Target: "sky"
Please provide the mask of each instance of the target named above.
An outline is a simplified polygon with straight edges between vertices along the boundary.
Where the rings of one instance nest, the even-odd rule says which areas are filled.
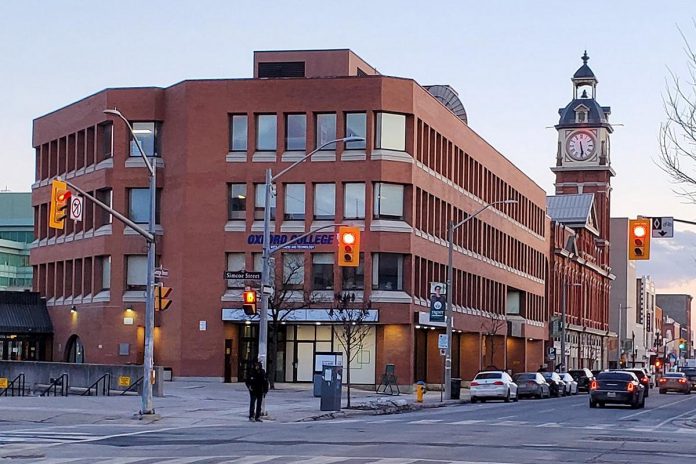
[[[686,78],[687,64],[680,28],[690,42],[696,46],[696,4],[692,1],[649,1],[629,0],[568,2],[496,0],[478,1],[314,1],[121,1],[117,2],[6,0],[0,2],[0,189],[29,192],[34,174],[34,157],[31,141],[32,119],[108,87],[169,86],[184,79],[252,77],[253,50],[350,48],[384,75],[412,78],[422,85],[449,84],[460,94],[471,127],[551,195],[554,189],[550,167],[555,163],[558,111],[572,99],[571,75],[581,66],[581,54],[587,49],[590,66],[599,80],[597,101],[612,108],[612,163],[617,175],[613,180],[612,217],[667,216],[696,221],[696,207],[675,194],[676,187],[657,165],[659,127],[666,120],[663,102],[670,71]],[[650,262],[638,263],[638,272],[651,275],[659,292],[696,293],[696,226],[676,225],[675,238],[654,240]]]

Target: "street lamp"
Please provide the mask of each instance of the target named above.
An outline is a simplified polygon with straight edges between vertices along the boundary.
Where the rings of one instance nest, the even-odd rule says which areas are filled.
[[[445,398],[451,399],[451,377],[452,341],[453,319],[452,298],[453,288],[452,283],[453,275],[453,235],[454,231],[490,207],[499,204],[518,204],[517,200],[508,199],[493,202],[486,204],[471,215],[459,222],[455,224],[452,220],[448,221],[448,250],[447,287],[446,324],[447,345],[445,363]]]
[[[270,167],[266,170],[265,177],[264,217],[263,232],[262,255],[261,300],[259,331],[259,339],[258,358],[265,370],[267,366],[266,360],[267,356],[268,334],[268,319],[269,293],[272,286],[270,279],[270,257],[271,253],[270,238],[270,203],[272,194],[271,189],[273,182],[284,174],[309,158],[314,154],[329,145],[339,142],[351,142],[364,141],[365,139],[361,137],[351,136],[337,139],[324,143],[274,176]]]
[[[119,117],[126,125],[148,170],[149,176],[150,211],[148,227],[150,238],[146,238],[148,245],[147,260],[146,307],[144,332],[145,332],[142,393],[141,398],[141,415],[154,414],[153,400],[154,358],[154,285],[155,249],[155,220],[156,198],[156,170],[153,163],[151,163],[144,151],[131,125],[121,112],[114,108],[102,110],[106,114]]]

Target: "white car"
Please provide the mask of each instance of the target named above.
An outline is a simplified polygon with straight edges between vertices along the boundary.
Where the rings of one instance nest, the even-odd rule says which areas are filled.
[[[567,373],[559,373],[559,375],[565,384],[565,390],[564,395],[574,395],[578,394],[578,383],[570,374],[566,372]]]
[[[479,400],[483,402],[489,399],[501,399],[506,402],[513,401],[518,401],[517,389],[517,385],[507,373],[502,371],[486,371],[478,373],[470,384],[471,403],[475,403]]]

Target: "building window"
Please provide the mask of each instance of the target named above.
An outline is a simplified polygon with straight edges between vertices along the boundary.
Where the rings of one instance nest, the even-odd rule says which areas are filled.
[[[344,186],[344,219],[365,219],[365,183],[346,183]]]
[[[228,220],[246,220],[246,184],[229,184],[228,209]]]
[[[380,149],[385,149],[405,151],[405,138],[406,132],[405,125],[406,119],[405,115],[386,113],[377,113],[376,118],[376,135],[375,148]]]
[[[102,208],[97,208],[95,212],[95,222],[97,228],[107,224],[112,224],[112,214]],[[95,192],[95,195],[98,200],[110,207],[112,207],[112,189],[100,189]]]
[[[303,289],[304,277],[304,253],[283,253],[283,278],[282,287],[289,290]]]
[[[378,253],[373,255],[373,289],[390,291],[403,290],[403,255],[390,253]]]
[[[230,132],[229,151],[240,151],[247,152],[248,123],[248,119],[247,115],[230,115]]]
[[[133,122],[132,125],[133,131],[143,150],[143,151],[147,157],[157,157],[161,156],[159,146],[159,140],[161,128],[160,124],[155,122]],[[130,149],[130,157],[140,157],[141,155],[134,138],[131,138]]]
[[[105,124],[100,124],[98,128],[100,139],[101,137],[101,144],[100,148],[99,159],[104,159],[112,157],[113,153],[113,147],[112,130],[113,126],[110,122]]]
[[[254,220],[264,220],[265,191],[265,184],[255,184],[255,199]],[[276,198],[271,192],[270,201],[270,214],[271,220],[275,220]]]
[[[131,291],[145,291],[147,284],[147,255],[130,255],[126,257],[126,290]]]
[[[263,114],[257,115],[256,134],[256,150],[261,151],[275,151],[277,147],[277,118],[275,114]]]
[[[241,271],[245,270],[245,253],[227,253],[227,271]],[[233,289],[244,288],[244,279],[227,279],[227,289]]]
[[[366,113],[346,113],[346,129],[345,133],[347,137],[350,136],[366,138]],[[366,142],[364,139],[363,141],[347,142],[346,147],[347,150],[358,149],[366,149]]]
[[[375,183],[374,202],[374,215],[376,218],[391,219],[403,219],[403,209],[404,185],[381,183]]]
[[[285,203],[284,220],[305,220],[305,184],[285,184]]]
[[[333,275],[334,263],[334,253],[314,253],[312,256],[312,286],[313,290],[332,290],[334,287],[334,279]]]
[[[328,142],[336,139],[336,114],[334,113],[326,114],[317,114],[316,119],[316,147],[318,148]],[[337,144],[333,143],[322,148],[322,150],[335,150]]]
[[[129,219],[138,224],[149,224],[150,206],[150,197],[149,188],[132,188],[128,190],[129,212]],[[160,224],[160,205],[161,189],[157,189],[156,194],[155,224]]]
[[[290,114],[286,116],[286,151],[304,151],[306,148],[306,114]]]
[[[349,290],[364,290],[364,253],[360,253],[359,260],[359,267],[342,267],[342,290],[346,291]]]
[[[315,184],[314,201],[314,220],[331,220],[335,219],[335,184],[331,183],[325,184]]]
[[[101,270],[102,275],[101,282],[101,291],[105,291],[110,289],[111,271],[111,256],[100,256],[98,258]]]

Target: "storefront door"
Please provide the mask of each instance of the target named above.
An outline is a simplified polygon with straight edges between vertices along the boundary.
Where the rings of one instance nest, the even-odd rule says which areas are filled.
[[[314,352],[314,342],[306,342],[298,341],[297,346],[296,374],[295,381],[300,382],[313,382]]]

